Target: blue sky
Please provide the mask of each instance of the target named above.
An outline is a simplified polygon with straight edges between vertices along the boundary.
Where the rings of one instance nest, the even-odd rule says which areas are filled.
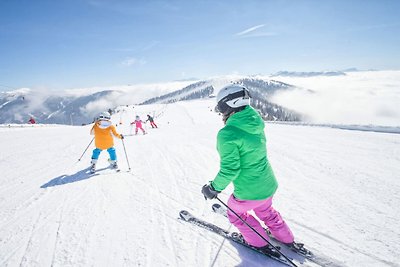
[[[303,71],[340,70],[353,67],[360,69],[400,69],[400,1],[392,0],[335,1],[255,0],[166,1],[72,0],[17,0],[0,0],[0,91],[23,87],[56,89],[160,82],[194,78],[203,78],[234,73],[243,74],[268,74],[283,70]]]

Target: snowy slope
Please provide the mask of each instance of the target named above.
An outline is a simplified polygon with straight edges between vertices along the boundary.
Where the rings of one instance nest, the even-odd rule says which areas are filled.
[[[215,145],[217,131],[222,127],[221,117],[212,112],[213,100],[180,102],[173,104],[129,107],[112,117],[115,123],[123,122],[116,129],[126,135],[125,146],[132,172],[127,172],[128,168],[121,140],[116,140],[116,147],[122,172],[116,174],[111,171],[92,176],[85,175],[83,170],[88,166],[93,145],[79,162],[77,161],[91,140],[89,133],[90,126],[61,126],[14,128],[0,128],[1,151],[0,160],[0,266],[281,266],[238,245],[225,241],[218,236],[178,220],[179,210],[185,209],[225,228],[233,229],[225,219],[212,213],[210,208],[213,201],[205,201],[200,192],[201,186],[214,177],[218,170],[219,160]],[[298,240],[304,241],[310,248],[344,266],[399,266],[400,250],[398,229],[400,200],[400,135],[306,126],[266,124],[269,157],[280,184],[274,204],[290,225]],[[144,118],[148,112],[160,115],[156,119],[160,129],[148,129],[148,135],[130,135],[130,123],[136,114]],[[107,166],[107,155],[103,152],[99,161],[99,168]],[[220,195],[225,201],[233,188],[229,187]]]

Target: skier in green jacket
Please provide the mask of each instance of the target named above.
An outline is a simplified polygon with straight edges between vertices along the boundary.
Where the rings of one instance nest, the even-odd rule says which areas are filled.
[[[272,198],[277,189],[278,184],[270,164],[267,158],[266,145],[266,138],[264,132],[264,122],[261,117],[250,105],[250,98],[248,90],[243,86],[236,84],[232,84],[221,89],[217,96],[217,109],[222,114],[225,125],[219,132],[217,138],[217,147],[220,157],[220,169],[214,180],[202,187],[202,194],[209,199],[213,199],[232,182],[235,190],[228,200],[228,206],[267,240],[268,236],[258,220],[249,213],[252,209],[259,220],[263,221],[275,238],[284,243],[291,244],[294,240],[293,234],[278,212],[272,206]],[[248,244],[266,251],[272,250],[268,244],[228,209],[228,218],[232,224],[236,226]]]

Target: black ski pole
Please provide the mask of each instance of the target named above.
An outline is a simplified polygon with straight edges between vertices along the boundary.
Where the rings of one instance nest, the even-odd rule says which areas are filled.
[[[95,137],[93,137],[89,144],[86,148],[81,156],[78,160],[79,162],[81,159],[84,155],[91,144],[93,142],[94,138]]]
[[[129,169],[130,172],[131,169],[127,155],[124,142],[124,139],[121,139],[121,141],[122,141],[125,154]]]
[[[265,241],[273,248],[277,251],[288,261],[295,267],[297,267],[297,265],[290,259],[285,255],[265,238],[255,229],[251,226],[244,220],[234,211],[226,204],[220,199],[217,196],[216,199],[220,202],[230,211],[239,219],[253,231],[260,237]]]

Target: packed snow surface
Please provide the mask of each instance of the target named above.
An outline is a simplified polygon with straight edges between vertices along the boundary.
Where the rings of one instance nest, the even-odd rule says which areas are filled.
[[[225,229],[235,230],[224,217],[214,214],[211,210],[212,201],[205,201],[200,191],[203,185],[214,178],[219,168],[219,158],[215,147],[217,131],[223,126],[220,116],[211,111],[214,103],[210,100],[180,102],[168,105],[132,106],[123,107],[112,118],[119,132],[127,135],[123,142],[115,138],[115,142],[121,173],[107,169],[107,152],[103,151],[98,162],[99,173],[91,176],[85,173],[90,161],[93,143],[79,162],[78,160],[93,138],[89,134],[90,126],[0,127],[1,152],[0,160],[0,266],[282,266],[254,252],[225,240],[219,236],[178,219],[180,210],[184,209]],[[268,155],[280,185],[274,199],[274,207],[280,212],[292,229],[297,240],[303,242],[317,254],[330,259],[340,266],[399,266],[400,250],[399,222],[400,218],[400,134],[371,132],[312,126],[299,126],[266,123]],[[130,124],[138,114],[144,119],[146,114],[156,115],[155,121],[160,128],[154,130],[146,123],[147,135],[133,133]],[[225,202],[232,191],[230,186],[219,195]]]

